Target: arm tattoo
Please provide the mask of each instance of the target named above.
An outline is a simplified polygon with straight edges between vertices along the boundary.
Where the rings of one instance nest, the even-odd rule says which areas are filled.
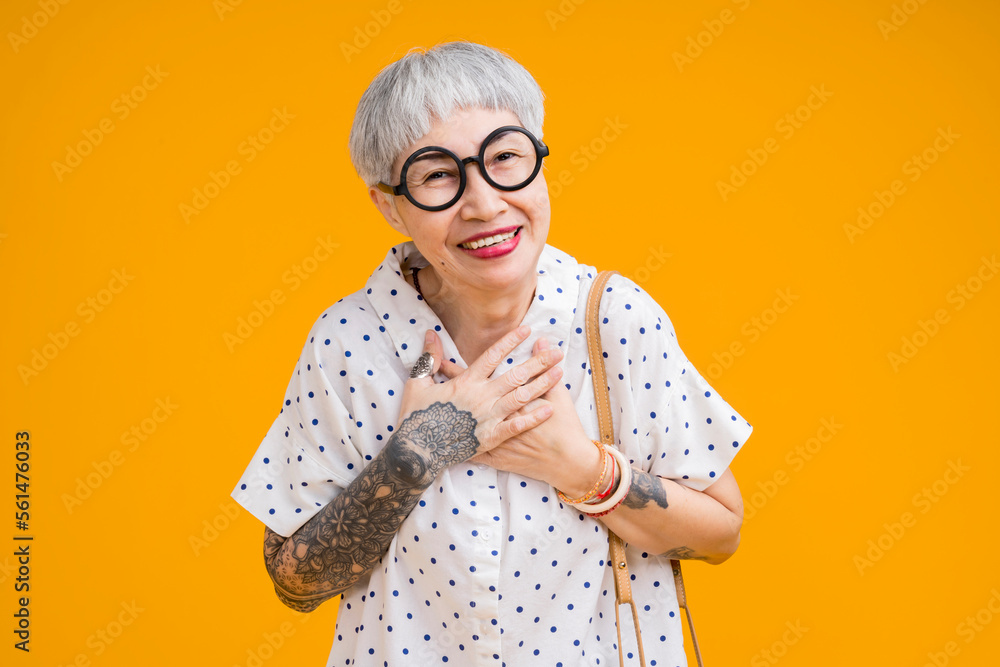
[[[658,477],[633,468],[633,478],[631,487],[623,502],[626,507],[638,510],[647,507],[651,502],[663,509],[668,507],[666,492]]]
[[[470,413],[456,409],[453,404],[437,402],[426,409],[413,412],[390,438],[386,446],[350,485],[329,504],[287,539],[266,529],[264,549],[265,562],[279,598],[287,605],[299,611],[311,611],[324,601],[346,590],[377,565],[404,520],[439,473],[448,466],[468,459],[477,452],[480,444],[474,433],[477,422]]]
[[[413,479],[414,483],[428,485],[447,466],[464,461],[476,454],[480,444],[474,433],[477,423],[470,412],[457,410],[453,404],[436,402],[425,410],[415,411],[404,421],[391,439],[387,449],[398,454],[393,461],[394,472]]]
[[[700,560],[704,561],[709,559],[705,556],[697,555],[693,550],[686,546],[681,546],[665,552],[662,556],[672,559]]]

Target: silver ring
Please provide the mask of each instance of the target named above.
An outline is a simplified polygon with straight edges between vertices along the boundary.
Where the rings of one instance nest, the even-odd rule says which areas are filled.
[[[431,374],[434,363],[434,357],[428,352],[424,352],[418,359],[410,371],[410,379],[417,379],[427,377]]]

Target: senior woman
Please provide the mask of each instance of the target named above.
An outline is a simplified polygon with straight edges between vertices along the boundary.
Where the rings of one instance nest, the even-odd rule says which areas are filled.
[[[527,71],[507,56],[477,43],[451,43],[407,55],[378,74],[359,102],[350,139],[351,157],[377,209],[391,226],[412,240],[392,248],[361,290],[334,303],[313,325],[276,419],[232,495],[265,524],[264,559],[278,597],[291,608],[308,612],[330,598],[341,596],[329,665],[547,665],[614,664],[617,651],[613,573],[607,561],[609,529],[628,543],[648,665],[686,665],[669,558],[722,562],[737,549],[742,519],[741,493],[728,466],[752,429],[696,372],[679,348],[669,318],[651,297],[626,278],[615,275],[604,292],[600,311],[615,427],[615,445],[631,463],[631,485],[618,508],[599,516],[579,508],[618,491],[627,475],[600,444],[587,353],[583,307],[597,271],[546,244],[551,212],[542,164],[549,149],[542,143],[543,93]],[[627,650],[636,642],[630,628],[622,633]]]

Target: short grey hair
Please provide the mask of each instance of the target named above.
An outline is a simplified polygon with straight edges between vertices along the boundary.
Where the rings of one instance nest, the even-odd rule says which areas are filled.
[[[375,78],[362,96],[357,108],[349,139],[350,155],[356,170],[368,187],[381,181],[389,184],[393,164],[404,149],[429,132],[434,122],[449,118],[455,110],[479,107],[493,111],[505,110],[514,113],[527,130],[541,140],[544,114],[543,93],[535,80],[525,68],[504,53],[490,47],[470,42],[442,43],[428,50],[414,49],[399,60],[385,67]]]

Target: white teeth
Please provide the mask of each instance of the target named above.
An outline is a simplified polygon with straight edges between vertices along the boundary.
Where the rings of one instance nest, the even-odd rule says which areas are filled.
[[[494,245],[508,240],[516,236],[517,230],[516,231],[483,238],[473,242],[460,244],[461,247],[468,249],[476,249]]]

